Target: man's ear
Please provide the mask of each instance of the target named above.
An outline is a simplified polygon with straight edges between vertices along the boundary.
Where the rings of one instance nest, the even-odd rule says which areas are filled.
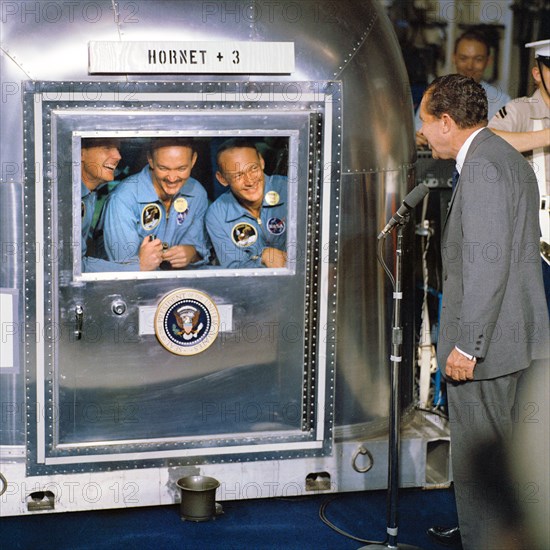
[[[541,77],[541,73],[539,68],[536,64],[532,69],[532,75],[534,79],[538,86],[540,84],[542,79]]]
[[[150,169],[153,170],[153,160],[150,153],[148,151],[147,155],[147,159]]]
[[[264,170],[265,166],[265,161],[263,157],[259,152],[258,155],[258,156],[260,160],[260,164],[262,171]]]
[[[191,168],[193,168],[198,158],[198,156],[197,152],[193,152],[192,159]]]
[[[442,124],[442,129],[444,133],[448,133],[452,128],[454,123],[454,120],[447,113],[443,113],[443,114],[440,119],[440,120]]]
[[[216,178],[221,185],[225,187],[229,186],[229,182],[224,178],[223,174],[219,171],[217,171],[216,174]]]

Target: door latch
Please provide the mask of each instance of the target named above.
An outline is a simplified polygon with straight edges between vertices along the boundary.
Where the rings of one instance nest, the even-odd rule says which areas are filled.
[[[74,333],[77,340],[79,340],[82,338],[83,316],[84,312],[83,308],[81,304],[77,304],[75,308],[75,322],[76,324],[75,333]]]
[[[112,302],[111,307],[112,312],[116,315],[120,316],[122,315],[126,312],[127,308],[126,304],[123,300],[119,299],[117,299]]]

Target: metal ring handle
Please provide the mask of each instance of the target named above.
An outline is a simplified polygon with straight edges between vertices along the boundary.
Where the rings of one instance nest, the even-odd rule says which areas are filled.
[[[368,449],[362,445],[354,452],[352,459],[352,466],[355,471],[359,473],[365,473],[369,471],[373,467],[374,463],[374,459],[372,455]],[[356,462],[359,455],[365,455],[369,458],[369,462],[366,467],[361,468],[357,466]]]
[[[0,480],[2,483],[2,488],[0,491],[0,496],[2,495],[6,492],[8,485],[7,479],[6,479],[4,475],[0,472]]]

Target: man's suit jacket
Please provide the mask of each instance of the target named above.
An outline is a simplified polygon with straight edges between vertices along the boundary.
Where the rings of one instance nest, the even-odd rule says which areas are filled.
[[[460,350],[479,358],[474,373],[474,379],[490,379],[527,368],[533,360],[547,357],[549,353],[549,327],[539,251],[540,231],[538,218],[539,196],[535,173],[522,155],[488,129],[483,129],[473,140],[467,153],[457,186],[452,196],[442,235],[443,292],[438,344],[438,363],[444,373],[447,356],[456,345]]]

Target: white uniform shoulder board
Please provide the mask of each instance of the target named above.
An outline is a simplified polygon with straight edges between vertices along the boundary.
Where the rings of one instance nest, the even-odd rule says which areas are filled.
[[[498,112],[498,117],[504,119],[507,115],[507,113],[506,106],[503,106]]]

